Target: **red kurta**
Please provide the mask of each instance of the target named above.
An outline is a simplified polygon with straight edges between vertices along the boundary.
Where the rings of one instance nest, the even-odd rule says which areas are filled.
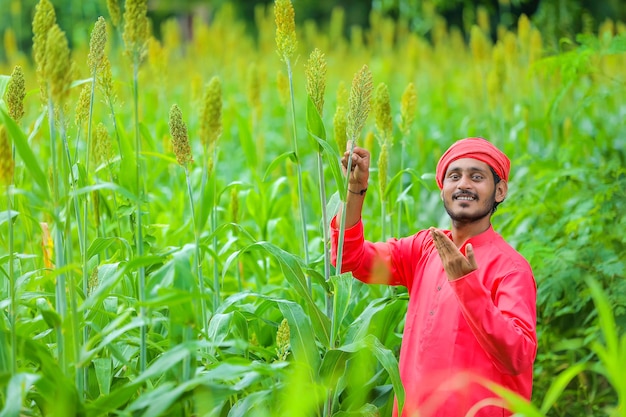
[[[364,282],[381,282],[408,287],[409,301],[399,362],[399,369],[406,395],[403,417],[413,417],[419,411],[419,417],[462,417],[482,400],[497,396],[477,382],[477,378],[487,378],[529,399],[532,391],[533,365],[536,354],[536,286],[531,268],[526,260],[490,227],[487,231],[468,240],[460,249],[465,254],[465,245],[472,243],[478,269],[454,281],[448,280],[429,231],[423,230],[410,237],[375,243],[364,241],[363,226],[360,222],[345,232],[342,272],[351,271],[355,277]],[[500,407],[486,406],[476,413],[474,417],[507,416],[512,414]],[[331,224],[332,262],[336,266],[338,231],[334,219]]]

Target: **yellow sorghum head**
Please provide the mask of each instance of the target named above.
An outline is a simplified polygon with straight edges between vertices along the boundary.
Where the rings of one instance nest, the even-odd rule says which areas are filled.
[[[381,147],[381,149],[378,161],[379,181],[379,186],[381,199],[383,199],[384,194],[386,190],[387,184],[387,178],[389,157],[388,150],[388,145],[385,141]]]
[[[518,51],[517,40],[514,33],[507,31],[503,38],[505,60],[508,66],[512,68],[515,64],[518,57]]]
[[[238,222],[239,218],[239,196],[237,187],[232,187],[230,193],[230,205],[231,217],[231,221],[236,224]]]
[[[169,120],[170,133],[172,141],[172,147],[178,163],[182,166],[186,166],[186,164],[193,161],[191,153],[186,125],[183,120],[182,113],[178,105],[174,104],[170,109]]]
[[[340,81],[337,87],[336,99],[337,107],[333,118],[334,136],[340,153],[347,149],[347,110],[346,110],[348,103],[349,92],[346,87],[344,82]]]
[[[111,157],[111,141],[107,129],[103,123],[100,123],[96,126],[93,144],[93,150],[92,155],[94,164],[97,166],[103,163],[108,163]]]
[[[87,119],[89,113],[91,94],[91,84],[84,84],[81,90],[75,112],[75,124],[80,127]]]
[[[276,82],[280,100],[283,105],[286,105],[289,101],[290,93],[289,80],[287,76],[283,72],[279,70],[277,74]]]
[[[5,125],[0,125],[0,183],[6,186],[10,185],[13,181],[14,165],[12,154],[12,148]]]
[[[70,52],[67,39],[64,33],[59,26],[55,24],[49,31],[46,41],[46,49],[44,73],[45,73],[49,91],[53,100],[58,104],[62,104],[68,96],[71,83],[72,67]]]
[[[32,25],[33,35],[33,56],[38,74],[43,78],[43,73],[46,50],[46,40],[48,35],[48,31],[56,24],[56,15],[52,3],[48,0],[40,0],[36,7]]]
[[[317,48],[315,48],[310,55],[306,68],[306,89],[309,96],[313,102],[321,117],[323,113],[324,97],[326,83],[327,66],[324,54]]]
[[[90,44],[90,48],[88,56],[88,65],[92,74],[100,67],[104,56],[104,52],[107,40],[107,32],[105,19],[101,16],[100,16],[95,24],[91,34]]]
[[[528,50],[529,58],[529,65],[531,65],[541,58],[543,51],[542,36],[539,30],[533,27],[530,34],[529,51]]]
[[[96,266],[92,271],[88,280],[88,291],[87,291],[89,295],[92,294],[94,289],[97,288],[99,281],[98,267]]]
[[[121,18],[121,11],[118,0],[107,0],[107,7],[113,26],[117,27],[119,25]]]
[[[6,99],[9,115],[16,123],[20,122],[24,114],[24,107],[25,89],[24,74],[20,65],[15,66],[8,84],[6,94]]]
[[[3,39],[3,43],[5,50],[6,58],[7,56],[9,63],[13,60],[18,51],[17,41],[15,33],[13,29],[9,27],[9,28],[5,29]]]
[[[93,209],[94,224],[97,230],[100,226],[100,196],[99,191],[95,190],[90,194],[92,195]]]
[[[414,121],[416,115],[417,109],[417,93],[414,85],[411,81],[405,89],[402,95],[401,100],[401,107],[400,111],[401,121],[401,128],[404,135],[408,134]]]
[[[470,46],[472,53],[473,58],[475,62],[483,62],[488,59],[489,49],[489,44],[487,39],[483,31],[477,26],[473,25],[471,29],[470,38]]]
[[[517,34],[522,51],[527,51],[529,46],[530,35],[531,25],[530,21],[526,14],[522,14],[518,19]]]
[[[278,53],[282,60],[286,62],[290,61],[297,49],[297,40],[295,26],[295,12],[292,4],[290,0],[275,0],[274,8],[276,28],[276,41]]]
[[[206,88],[201,116],[200,134],[202,143],[206,148],[211,148],[215,146],[222,132],[222,88],[220,78],[216,76],[213,76]]]
[[[248,101],[251,106],[257,113],[260,112],[261,106],[261,86],[258,65],[257,67],[256,63],[252,63],[247,67],[246,82],[247,89],[246,90]]]
[[[379,83],[374,94],[374,104],[375,124],[382,141],[386,143],[392,137],[393,123],[391,112],[391,106],[389,93],[387,85],[384,83]]]
[[[349,108],[347,118],[347,132],[348,140],[355,141],[359,135],[368,117],[370,109],[370,103],[373,86],[371,73],[366,64],[354,76],[350,93],[349,102]]]
[[[106,54],[102,59],[100,71],[98,73],[98,85],[100,89],[105,97],[106,101],[110,104],[115,103],[116,99],[116,96],[113,90],[113,82],[110,62]]]
[[[335,113],[333,119],[334,135],[337,146],[341,155],[345,149],[346,151],[347,143],[347,116],[345,107],[341,105],[338,105]]]
[[[278,360],[282,361],[286,360],[289,354],[290,350],[290,328],[287,319],[283,319],[281,323],[278,328],[276,336],[276,349]]]
[[[376,139],[375,135],[373,131],[368,131],[366,134],[364,141],[364,147],[372,152],[373,152],[376,143]]]
[[[488,10],[483,6],[478,6],[477,9],[477,23],[484,33],[488,34],[491,30],[490,18]]]
[[[147,0],[126,0],[124,14],[124,27],[123,38],[127,53],[135,60],[140,62],[143,58],[145,53],[146,45],[149,33],[148,29],[147,6]]]

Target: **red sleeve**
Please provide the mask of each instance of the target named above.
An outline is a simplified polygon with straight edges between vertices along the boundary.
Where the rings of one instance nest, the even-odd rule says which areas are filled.
[[[360,220],[356,225],[345,230],[342,259],[342,272],[352,272],[353,276],[363,282],[373,284],[403,285],[408,286],[413,277],[414,268],[411,259],[415,259],[415,248],[420,248],[415,243],[414,237],[399,239],[390,239],[385,242],[369,242],[364,239],[363,225]],[[336,268],[339,231],[337,224],[337,216],[331,222],[331,262]]]
[[[514,375],[520,374],[532,366],[535,358],[537,346],[536,331],[536,288],[534,279],[530,270],[514,270],[500,280],[493,296],[490,292],[482,283],[475,271],[450,283],[458,299],[462,313],[479,343],[494,360],[494,365],[502,372]]]

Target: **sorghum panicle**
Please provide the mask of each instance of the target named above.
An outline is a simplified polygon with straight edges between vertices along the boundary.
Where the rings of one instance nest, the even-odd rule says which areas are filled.
[[[282,104],[285,105],[288,103],[290,95],[289,88],[289,79],[282,71],[278,71],[276,80],[278,92],[279,94],[279,98]]]
[[[115,94],[113,90],[113,81],[110,62],[106,54],[101,61],[101,67],[98,73],[98,85],[100,88],[108,103],[111,104],[115,102],[116,98]]]
[[[417,108],[417,93],[414,85],[411,81],[405,89],[402,95],[401,100],[400,112],[401,118],[401,128],[404,135],[408,134],[413,123],[415,119]]]
[[[287,319],[283,319],[281,323],[278,328],[276,336],[276,349],[278,357],[278,360],[285,360],[289,354],[290,348],[290,328]]]
[[[107,129],[103,123],[99,123],[96,127],[95,132],[93,144],[93,149],[92,156],[94,164],[97,166],[103,163],[108,163],[110,159],[112,153],[111,146],[111,141]]]
[[[100,67],[103,59],[107,40],[107,36],[106,23],[104,18],[100,16],[95,24],[91,34],[90,44],[90,48],[88,56],[88,65],[92,74]]]
[[[119,25],[121,18],[121,11],[118,0],[107,0],[107,7],[112,24],[116,27]]]
[[[374,104],[375,124],[381,139],[386,143],[392,136],[393,122],[391,112],[391,106],[389,93],[387,85],[384,83],[380,83],[377,87],[374,96]]]
[[[276,0],[274,6],[276,29],[276,41],[278,53],[282,60],[286,62],[290,61],[297,49],[297,40],[295,26],[295,12],[292,4],[290,0]]]
[[[349,107],[347,119],[348,140],[356,140],[360,133],[368,117],[371,105],[370,101],[373,88],[371,71],[365,64],[357,73],[353,79],[349,100]]]
[[[25,85],[23,72],[20,65],[15,66],[10,78],[7,88],[6,94],[6,98],[9,115],[18,125],[24,114]]]
[[[81,90],[75,112],[75,124],[80,127],[87,119],[89,113],[91,90],[90,84],[84,84]]]
[[[254,62],[248,66],[246,77],[246,90],[247,96],[249,103],[254,110],[258,113],[261,108],[261,85],[258,66]]]
[[[72,66],[68,42],[65,34],[56,23],[49,31],[46,41],[46,50],[44,72],[46,75],[46,79],[51,97],[57,104],[62,104],[68,96],[71,84]]]
[[[384,142],[381,146],[381,150],[379,156],[378,162],[378,166],[379,176],[378,174],[380,194],[381,198],[384,196],[387,186],[388,158],[389,160],[388,151],[388,143]]]
[[[237,187],[233,187],[232,189],[231,187],[230,198],[230,203],[231,219],[232,223],[236,224],[238,222],[239,218],[239,196]]]
[[[222,90],[220,78],[215,75],[210,81],[206,88],[201,115],[201,121],[200,132],[201,140],[206,149],[215,146],[222,132]]]
[[[135,60],[140,61],[144,58],[148,36],[147,0],[126,0],[125,2],[123,39],[126,47],[126,52]]]
[[[32,24],[33,36],[33,57],[37,68],[37,72],[43,74],[46,46],[46,41],[48,34],[48,32],[56,22],[56,15],[52,3],[48,0],[40,0],[36,6]]]
[[[183,120],[182,113],[178,105],[174,104],[170,109],[169,120],[170,133],[172,141],[172,147],[178,163],[182,166],[186,166],[186,164],[193,161],[187,131],[187,127]]]
[[[313,102],[321,117],[323,113],[324,97],[326,82],[327,67],[324,54],[317,48],[315,48],[310,55],[306,68],[306,91]]]
[[[8,133],[5,125],[0,125],[0,183],[7,186],[13,182],[14,164],[12,156],[12,149],[11,144],[9,140]]]

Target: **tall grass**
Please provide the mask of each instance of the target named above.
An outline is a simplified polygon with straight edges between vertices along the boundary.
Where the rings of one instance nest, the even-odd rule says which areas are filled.
[[[4,315],[0,321],[1,415],[33,415],[251,415],[391,415],[394,399],[404,402],[397,365],[408,295],[404,289],[362,285],[347,274],[332,274],[327,261],[327,215],[336,213],[347,192],[338,158],[347,145],[368,144],[375,161],[362,217],[369,239],[405,234],[432,225],[448,227],[433,177],[437,157],[456,139],[473,135],[489,137],[510,155],[513,163],[509,197],[494,216],[494,227],[529,259],[538,281],[540,351],[535,369],[535,389],[532,404],[502,391],[507,406],[522,415],[623,415],[623,265],[622,209],[625,199],[623,109],[625,90],[624,25],[615,22],[563,45],[563,51],[548,51],[538,29],[523,16],[516,32],[502,28],[493,43],[477,20],[467,43],[459,31],[436,18],[429,39],[409,31],[407,24],[372,12],[369,28],[351,28],[351,38],[343,37],[345,13],[336,8],[329,31],[308,22],[276,36],[276,8],[257,6],[253,38],[226,2],[209,23],[194,14],[192,38],[186,38],[180,20],[165,21],[156,40],[146,17],[146,1],[126,1],[122,37],[112,36],[98,66],[89,65],[89,32],[65,42],[47,0],[41,0],[34,18],[33,62],[5,37],[12,62],[0,63],[0,93],[4,94],[12,67],[22,65],[26,91],[22,121],[9,112],[8,97],[0,103],[0,130],[7,132],[15,172],[1,204],[0,266],[8,284],[0,287]],[[186,123],[191,155],[202,155],[201,163],[184,163],[185,187],[181,182],[167,117],[172,103],[177,103]],[[82,126],[66,122],[79,111],[83,85],[90,88],[87,139],[78,141]],[[307,88],[308,70],[322,68],[320,61],[302,62],[315,49],[324,52],[324,89]],[[121,31],[121,12],[109,1],[111,32]],[[252,108],[247,81],[253,63],[258,107]],[[204,287],[203,258],[212,259],[213,283]],[[45,48],[52,35],[57,49]],[[48,224],[54,245],[47,245]],[[590,274],[598,284],[586,284]]]

